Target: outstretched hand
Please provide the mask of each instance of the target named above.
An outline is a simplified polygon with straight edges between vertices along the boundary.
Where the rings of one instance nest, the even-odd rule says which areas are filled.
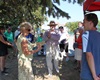
[[[48,39],[49,38],[51,38],[51,33],[49,31],[47,34]]]
[[[39,43],[37,46],[38,51],[39,50],[43,49],[42,48],[42,47]]]

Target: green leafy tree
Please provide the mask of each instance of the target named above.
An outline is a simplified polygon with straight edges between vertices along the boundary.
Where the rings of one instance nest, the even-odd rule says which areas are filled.
[[[65,27],[66,25],[69,30],[69,32],[73,32],[78,26],[78,21],[76,22],[67,22],[65,25]]]
[[[97,27],[98,27],[98,31],[100,32],[100,22],[99,20]]]
[[[60,0],[1,0],[0,3],[0,22],[2,23],[6,23],[8,22],[14,24],[12,25],[17,25],[21,22],[26,20],[27,21],[31,22],[32,24],[39,25],[43,24],[44,21],[48,19],[46,17],[45,15],[51,16],[52,15],[54,17],[59,17],[57,18],[62,17],[66,17],[68,19],[70,18],[69,14],[65,12],[56,6],[55,4],[58,4],[60,7]],[[83,4],[81,3],[85,0],[78,0],[77,3],[79,4]],[[76,1],[74,0],[70,1],[72,0],[68,0],[69,4],[71,2],[75,3]],[[62,0],[65,1],[67,0]]]
[[[47,19],[46,16],[41,14],[42,12],[42,8],[43,7],[39,6],[39,2],[38,4],[35,4],[33,0],[9,0],[5,1],[7,0],[2,0],[0,3],[0,22],[3,23],[4,23],[4,24],[9,22],[10,23],[14,25],[12,26],[16,25],[20,25],[18,24],[24,21],[27,21],[32,23],[33,24],[40,25]],[[34,5],[36,6],[33,6]]]
[[[69,29],[69,32],[73,32],[78,26],[78,22],[80,21],[75,21],[77,22],[68,22],[64,25]],[[98,21],[98,26],[97,24],[98,30],[99,32],[100,30],[100,21]]]

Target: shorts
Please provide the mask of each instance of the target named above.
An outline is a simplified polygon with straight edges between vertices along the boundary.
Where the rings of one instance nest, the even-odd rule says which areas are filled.
[[[5,50],[1,50],[0,52],[0,56],[4,56],[8,55],[8,52],[5,48]]]
[[[81,60],[82,56],[82,49],[76,48],[75,48],[75,56],[74,56],[76,60]]]

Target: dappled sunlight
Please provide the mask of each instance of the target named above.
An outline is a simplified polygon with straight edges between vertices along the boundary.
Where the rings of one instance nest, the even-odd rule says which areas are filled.
[[[59,62],[59,69],[60,73],[57,73],[54,67],[53,70],[54,70],[53,73],[52,77],[50,76],[48,76],[48,72],[46,64],[46,57],[44,56],[36,56],[34,57],[33,58],[32,64],[33,72],[35,80],[79,80],[79,73],[76,69],[75,71],[74,68],[76,65],[74,62],[74,57],[73,56],[69,56],[70,59],[67,63],[65,59],[64,57],[64,60]],[[18,76],[17,77],[18,71],[17,73],[18,68],[17,57],[13,57],[13,55],[12,57],[13,53],[11,53],[7,56],[9,56],[7,59],[7,64],[6,65],[9,69],[9,75],[5,77],[4,75],[3,77],[5,80],[7,79],[8,80],[15,80],[16,79],[17,80]],[[72,51],[74,50],[70,49],[69,48],[70,52],[74,52]]]
[[[74,57],[72,56],[68,57],[71,59],[67,62],[65,61],[65,57],[63,61],[60,61],[59,65],[60,73],[59,74],[57,73],[56,72],[54,68],[53,69],[54,71],[52,77],[48,76],[48,73],[46,64],[46,60],[45,59],[47,58],[43,57],[34,57],[32,64],[33,64],[33,71],[35,76],[35,80],[79,80],[79,72],[75,70],[74,71],[74,67],[77,65],[74,63]]]

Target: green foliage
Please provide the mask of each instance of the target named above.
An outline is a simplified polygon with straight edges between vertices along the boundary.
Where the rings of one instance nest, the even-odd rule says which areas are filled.
[[[45,14],[46,14],[50,16],[52,15],[54,17],[58,17],[56,18],[62,17],[66,17],[68,19],[70,18],[69,14],[65,12],[59,8],[54,4],[56,4],[60,5],[60,0],[1,0],[0,3],[0,21],[1,23],[5,23],[6,24],[8,22],[12,23],[13,27],[14,25],[18,26],[21,22],[26,21],[30,22],[34,25],[37,26],[41,26],[39,25],[43,24],[44,21],[48,19],[46,17]],[[77,3],[81,4],[84,0],[78,0]],[[76,1],[74,0],[70,1],[72,0],[68,0],[69,4],[71,2],[75,3]],[[67,0],[62,0],[65,1]]]
[[[46,20],[46,16],[42,15],[41,12],[42,14],[41,8],[42,8],[40,4],[39,6],[39,1],[27,0],[6,0],[8,1],[2,0],[0,3],[0,21],[1,23],[5,23],[6,24],[8,22],[12,23],[13,27],[14,25],[18,26],[21,22],[26,21],[31,22],[31,23],[36,25],[40,25]]]
[[[69,30],[69,32],[73,32],[78,26],[78,21],[76,22],[67,22],[65,25],[65,27],[66,25]]]
[[[98,30],[100,33],[100,20],[98,23]]]
[[[99,20],[98,25],[100,28],[100,22]]]
[[[78,22],[80,21],[75,21],[77,22],[68,22],[64,25],[69,29],[69,32],[73,33],[73,32],[78,26]],[[100,22],[99,20],[97,27],[98,25],[98,30],[100,33]]]

